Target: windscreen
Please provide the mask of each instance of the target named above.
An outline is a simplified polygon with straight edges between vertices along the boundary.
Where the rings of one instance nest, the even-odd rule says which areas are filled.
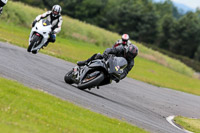
[[[47,26],[52,24],[47,20],[46,19],[42,20],[42,22],[43,26]]]
[[[127,62],[125,58],[121,57],[112,57],[110,58],[109,59],[109,67],[110,73],[116,73],[116,74],[120,72],[120,69],[124,69],[127,65]]]
[[[114,57],[114,60],[113,61],[115,66],[119,66],[121,70],[122,69],[125,68],[127,66],[127,62],[125,58],[121,57]]]

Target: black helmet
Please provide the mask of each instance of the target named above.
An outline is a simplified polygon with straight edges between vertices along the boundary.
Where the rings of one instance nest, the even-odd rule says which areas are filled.
[[[53,17],[57,17],[61,15],[61,10],[62,10],[60,5],[54,5],[52,8],[52,15]]]
[[[122,37],[122,42],[125,46],[126,45],[129,39],[129,35],[127,34],[123,34]]]
[[[138,52],[138,48],[137,47],[133,45],[129,45],[126,49],[126,57],[130,57],[133,58],[137,56]]]

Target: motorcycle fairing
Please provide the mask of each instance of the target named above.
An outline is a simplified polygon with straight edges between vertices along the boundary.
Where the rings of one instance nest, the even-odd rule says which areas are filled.
[[[80,72],[81,77],[80,75],[80,81],[82,81],[88,73],[95,70],[96,71],[99,71],[97,73],[95,72],[95,74],[100,74],[100,71],[104,70],[102,71],[106,72],[106,68],[107,70],[105,63],[103,63],[103,61],[99,59],[95,60],[94,60],[88,63],[88,65],[84,66],[82,70],[82,72]]]
[[[122,72],[123,74],[123,69],[127,66],[127,62],[125,58],[121,57],[110,57],[108,61],[109,67],[108,72],[109,70],[109,74],[116,76],[118,79],[120,75]]]
[[[51,32],[51,27],[52,27],[49,21],[44,19],[42,20],[41,20],[35,24],[36,25],[32,28],[29,39],[29,44],[30,46],[30,42],[32,37],[35,33],[37,33],[41,36],[42,36],[41,42],[35,47],[31,49],[33,50],[30,51],[34,51],[40,49],[47,41],[49,37],[49,33]]]

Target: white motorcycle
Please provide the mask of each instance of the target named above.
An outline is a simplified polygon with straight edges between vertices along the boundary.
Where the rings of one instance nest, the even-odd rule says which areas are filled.
[[[52,27],[51,23],[47,20],[45,19],[41,19],[40,21],[36,23],[34,27],[32,28],[29,38],[29,45],[27,49],[28,52],[32,52],[33,54],[37,54],[40,49],[46,44],[50,36],[51,30],[52,32]]]
[[[0,0],[0,7],[1,7],[5,6],[8,0]]]
[[[6,4],[8,0],[0,0],[0,16],[2,14],[3,10],[3,8]]]

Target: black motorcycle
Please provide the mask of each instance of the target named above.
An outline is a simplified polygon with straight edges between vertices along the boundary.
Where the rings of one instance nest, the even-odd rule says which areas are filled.
[[[97,59],[90,62],[87,65],[83,66],[76,66],[70,71],[65,75],[64,79],[66,83],[71,84],[75,83],[79,89],[83,90],[88,88],[89,89],[96,87],[98,88],[103,85],[109,84],[114,80],[118,83],[120,79],[120,75],[123,73],[123,69],[127,66],[127,62],[125,58],[121,57],[115,57],[114,55],[110,55],[108,59],[106,61],[103,57],[103,59]]]

